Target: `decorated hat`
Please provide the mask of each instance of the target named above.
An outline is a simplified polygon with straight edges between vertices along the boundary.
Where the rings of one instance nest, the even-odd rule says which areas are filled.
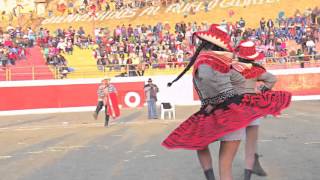
[[[200,31],[193,33],[193,37],[195,36],[202,40],[205,40],[218,46],[228,51],[233,51],[233,49],[230,43],[231,43],[231,41],[230,37],[227,32],[225,28],[222,27],[217,24],[212,24],[208,30],[206,31]]]
[[[237,56],[241,58],[254,61],[255,60],[260,60],[264,58],[265,57],[263,53],[260,53],[256,51],[256,47],[254,42],[252,41],[244,41],[240,43],[236,49],[237,51]]]

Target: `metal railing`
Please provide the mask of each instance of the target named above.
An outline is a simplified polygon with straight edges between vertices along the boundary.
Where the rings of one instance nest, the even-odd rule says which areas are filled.
[[[31,80],[50,79],[54,79],[54,75],[53,71],[48,68],[48,66],[25,66],[21,67],[15,66],[12,66],[8,67],[4,67],[0,68],[0,81],[4,81],[21,80]]]
[[[111,77],[117,76],[119,77],[138,76],[149,75],[147,76],[158,75],[170,75],[179,73],[188,63],[188,62],[179,63],[175,62],[170,63],[148,64],[138,64],[116,65],[97,65],[68,67],[58,66],[29,66],[19,67],[13,66],[0,68],[0,81],[28,80],[53,79],[76,78],[98,78],[107,75]],[[284,69],[293,68],[316,67],[320,67],[320,55],[309,55],[307,56],[291,56],[275,58],[273,57],[267,58],[263,61],[263,65],[268,69]]]

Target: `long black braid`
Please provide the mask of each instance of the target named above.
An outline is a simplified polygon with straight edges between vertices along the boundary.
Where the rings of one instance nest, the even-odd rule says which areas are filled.
[[[252,64],[254,66],[259,67],[265,70],[266,70],[263,66],[259,64],[254,62],[255,61],[245,59],[243,58],[238,57],[239,62],[248,63]]]
[[[171,87],[173,83],[177,82],[186,72],[190,70],[191,66],[192,67],[201,51],[201,50],[206,49],[206,50],[221,51],[225,51],[224,49],[220,47],[205,40],[202,40],[201,44],[200,44],[196,50],[196,51],[192,57],[191,56],[189,64],[186,67],[173,81],[168,83],[168,87]]]

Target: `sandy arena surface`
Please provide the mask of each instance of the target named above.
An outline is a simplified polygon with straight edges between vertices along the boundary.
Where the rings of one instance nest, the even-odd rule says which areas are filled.
[[[146,108],[131,110],[123,110],[121,119],[111,122],[111,126],[107,128],[103,127],[103,114],[101,113],[98,120],[93,120],[91,112],[32,115],[16,116],[0,116],[0,180],[14,180],[18,179],[29,180],[205,180],[194,151],[178,150],[170,151],[160,146],[161,141],[185,118],[197,111],[198,107],[184,106],[186,107],[177,107],[177,120],[146,120]],[[261,160],[263,166],[268,173],[268,177],[261,177],[253,176],[252,180],[320,180],[320,115],[319,111],[320,101],[299,101],[294,103],[278,118],[269,117],[264,120],[261,127],[259,145],[259,152],[264,155]],[[244,161],[243,145],[241,146],[234,163],[234,180],[242,180]],[[213,143],[211,147],[213,158],[217,160],[218,143]],[[217,167],[217,161],[214,161],[215,174],[218,174]]]

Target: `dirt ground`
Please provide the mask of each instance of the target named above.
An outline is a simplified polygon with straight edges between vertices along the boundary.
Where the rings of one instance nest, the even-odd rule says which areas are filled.
[[[91,112],[32,115],[16,116],[0,116],[0,179],[7,180],[25,179],[30,180],[139,180],[205,180],[194,151],[180,150],[168,151],[160,145],[163,139],[184,119],[197,110],[197,106],[177,107],[177,120],[147,120],[146,109],[122,110],[122,117],[111,122],[111,126],[107,128],[103,127],[103,114],[100,115],[98,120],[93,120]],[[297,101],[278,118],[269,117],[263,120],[261,127],[259,145],[259,153],[264,154],[260,161],[268,173],[268,177],[261,177],[253,176],[252,180],[318,180],[320,176],[320,116],[319,111],[320,101]],[[244,167],[244,159],[243,146],[241,145],[234,163],[234,180],[241,180]],[[218,175],[217,163],[218,143],[212,143],[211,148],[214,159],[214,168]]]

